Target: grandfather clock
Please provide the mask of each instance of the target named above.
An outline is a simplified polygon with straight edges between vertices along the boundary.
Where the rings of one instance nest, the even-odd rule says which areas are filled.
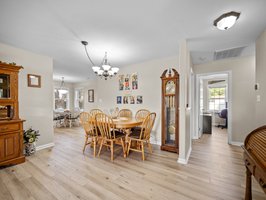
[[[161,116],[162,122],[162,141],[161,150],[164,150],[179,153],[179,98],[179,76],[178,72],[174,69],[168,68],[170,69],[165,70],[162,75],[161,77],[162,83],[162,112]]]

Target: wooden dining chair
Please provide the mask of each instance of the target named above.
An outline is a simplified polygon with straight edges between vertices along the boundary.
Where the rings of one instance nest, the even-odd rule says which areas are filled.
[[[118,117],[123,117],[132,118],[132,111],[129,109],[121,109],[118,114]]]
[[[103,111],[99,109],[91,109],[89,113],[90,113],[90,115],[94,116],[99,113],[103,113]]]
[[[137,121],[143,121],[150,113],[150,111],[146,109],[141,109],[137,111],[135,115],[136,122]],[[140,133],[141,129],[141,126],[137,126],[137,127],[132,128],[132,131],[139,131]]]
[[[144,149],[144,143],[148,144],[149,152],[152,153],[152,146],[150,143],[150,136],[154,123],[156,117],[156,113],[152,112],[154,113],[150,113],[144,120],[141,127],[141,131],[134,131],[129,135],[128,140],[128,144],[127,155],[128,155],[130,150],[140,152],[142,153],[142,160],[145,160]],[[132,142],[133,140],[136,144],[137,145],[132,146]]]
[[[126,155],[125,152],[125,135],[121,132],[118,131],[114,129],[114,124],[112,118],[107,115],[103,113],[99,113],[95,115],[96,119],[96,122],[102,138],[98,154],[99,157],[103,146],[109,147],[111,151],[111,161],[113,161],[114,157],[114,151],[119,150],[118,148],[116,149],[114,149],[115,144],[123,146],[122,147],[124,156]]]
[[[98,133],[97,131],[95,117],[86,112],[82,112],[81,114],[80,112],[80,122],[85,131],[86,135],[85,136],[85,141],[83,149],[83,153],[85,152],[86,146],[90,144],[94,149],[94,158],[96,155],[96,150],[97,142],[99,138],[98,137]]]
[[[137,121],[143,121],[150,113],[150,111],[146,109],[141,109],[137,111],[135,115],[136,122]]]

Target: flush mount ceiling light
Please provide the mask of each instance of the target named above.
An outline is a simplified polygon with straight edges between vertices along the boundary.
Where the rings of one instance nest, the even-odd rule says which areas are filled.
[[[215,25],[218,29],[222,30],[226,30],[232,27],[235,23],[238,18],[239,18],[240,14],[240,13],[233,11],[226,13],[222,15],[215,20],[214,21],[214,27]]]
[[[114,76],[118,73],[119,69],[118,67],[111,67],[109,63],[107,61],[107,52],[105,52],[105,55],[101,64],[101,68],[100,66],[96,66],[92,60],[91,59],[89,55],[86,47],[88,44],[88,42],[86,41],[82,41],[80,42],[84,45],[86,53],[87,56],[92,65],[92,68],[96,75],[103,77],[104,77],[106,81],[108,77],[110,78]]]

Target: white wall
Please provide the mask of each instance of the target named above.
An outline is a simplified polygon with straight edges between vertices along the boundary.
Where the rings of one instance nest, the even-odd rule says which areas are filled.
[[[257,40],[256,43],[256,82],[259,83],[259,90],[256,91],[256,95],[258,96],[259,94],[260,102],[256,101],[255,106],[256,104],[256,119],[255,128],[259,127],[263,125],[266,125],[266,79],[266,31],[264,31]]]
[[[65,80],[65,81],[64,87],[69,90],[69,109],[72,113],[74,110],[75,93],[75,89],[82,89],[82,90],[84,97],[84,111],[89,112],[91,109],[98,108],[97,97],[97,81],[96,79],[94,80],[89,80],[85,82],[75,83],[70,83],[66,82],[68,80]],[[94,90],[94,95],[95,101],[93,102],[88,102],[88,90],[89,90],[92,89]],[[56,88],[60,88],[61,84],[61,81],[54,81],[53,83],[53,87]],[[52,103],[54,104],[54,102]],[[53,106],[54,109],[54,105]]]
[[[208,112],[208,81],[210,80],[203,80],[203,110],[204,108],[203,112]]]
[[[72,113],[74,110],[74,84],[72,83],[67,83],[65,79],[64,88],[68,89],[69,92],[68,96],[69,94],[69,109]],[[60,88],[61,84],[61,81],[53,81],[53,89],[58,88]],[[54,97],[53,100],[53,109],[55,108],[54,101]]]
[[[138,73],[138,84],[139,88],[128,92],[124,91],[119,91],[118,76],[110,80],[97,79],[96,98],[95,106],[105,111],[109,111],[110,108],[119,107],[119,109],[128,108],[132,110],[135,116],[136,111],[143,108],[150,110],[152,112],[156,112],[157,115],[152,134],[151,142],[161,145],[161,81],[160,77],[165,69],[172,68],[178,69],[178,57],[173,57],[167,58],[136,64],[120,68],[119,74],[127,74]],[[116,96],[124,96],[125,94],[138,95],[143,95],[143,104],[116,104]],[[92,87],[89,84],[88,87]]]
[[[118,76],[111,79],[106,80],[98,78],[85,82],[73,84],[73,88],[83,88],[85,92],[84,101],[85,112],[97,107],[107,113],[113,108],[118,107],[119,109],[126,108],[131,109],[134,115],[138,109],[144,108],[156,113],[157,115],[152,134],[151,142],[155,144],[161,145],[161,81],[160,77],[165,69],[174,68],[180,73],[180,78],[183,78],[182,83],[180,81],[180,103],[180,120],[180,124],[184,123],[179,130],[180,138],[179,147],[180,145],[179,158],[183,164],[187,163],[191,148],[191,115],[190,117],[191,108],[190,107],[192,103],[190,93],[191,85],[189,84],[191,80],[192,66],[190,55],[188,50],[185,46],[183,58],[179,57],[173,57],[160,59],[132,65],[121,68],[119,72],[120,75],[124,75],[138,73],[138,90],[123,91],[119,91],[119,87]],[[123,96],[125,95],[131,95],[135,96],[139,95],[143,95],[143,104],[117,104],[116,101],[117,96]],[[95,89],[95,103],[87,103],[87,89]],[[183,72],[182,72],[179,66],[184,65]],[[183,62],[179,62],[179,58],[183,60]],[[189,107],[185,107],[188,103]]]
[[[82,83],[74,84],[74,88],[84,88],[85,90],[90,89],[95,89],[95,104],[85,103],[85,110],[87,111],[93,108],[99,108],[106,112],[109,112],[110,108],[118,107],[119,109],[128,108],[132,110],[134,115],[138,109],[144,108],[156,113],[157,115],[154,127],[152,133],[151,142],[155,144],[161,145],[161,81],[160,77],[165,69],[174,68],[180,73],[180,105],[179,122],[180,126],[179,133],[179,158],[178,162],[185,164],[187,163],[191,149],[191,124],[191,105],[192,104],[191,97],[191,93],[190,91],[192,87],[190,84],[191,80],[191,73],[193,75],[191,58],[185,41],[184,48],[180,50],[184,53],[183,54],[175,57],[165,58],[127,66],[120,69],[119,74],[122,75],[138,73],[138,90],[123,91],[119,91],[119,87],[118,76],[110,80],[106,80],[98,78],[96,82],[92,80]],[[126,94],[135,96],[139,95],[143,95],[143,104],[116,104],[116,97],[127,95]],[[179,66],[184,66],[182,70]],[[86,95],[84,99],[88,99]]]
[[[93,80],[89,80],[85,82],[79,83],[74,83],[73,86],[74,89],[82,89],[84,93],[84,111],[89,112],[91,109],[98,108],[97,93],[98,93],[97,86],[97,79]],[[94,102],[88,102],[88,90],[89,90],[92,89],[94,90]]]
[[[180,70],[179,68],[180,78],[180,90],[179,113],[179,155],[178,162],[180,163],[187,164],[190,155],[191,149],[191,132],[190,127],[191,129],[190,123],[194,124],[193,123],[191,115],[191,107],[192,103],[191,98],[191,91],[190,93],[191,85],[190,87],[191,81],[191,76],[192,64],[189,50],[188,49],[186,40],[185,40],[180,43],[179,58],[179,62]]]
[[[26,120],[24,124],[24,130],[31,127],[36,130],[39,130],[41,135],[38,142],[37,141],[37,146],[48,144],[53,142],[53,137],[54,133],[53,128],[53,118],[52,120],[53,112],[53,106],[52,102],[53,98],[53,62],[52,58],[40,55],[0,43],[0,60],[6,62],[14,62],[18,65],[22,65],[25,69],[20,70],[19,77],[19,113],[20,118]],[[35,74],[41,76],[41,88],[35,88],[27,86],[27,74]]]
[[[194,65],[194,72],[197,74],[216,72],[223,71],[232,71],[232,103],[231,101],[232,109],[232,143],[242,143],[249,132],[254,129],[255,107],[254,103],[255,93],[254,89],[255,77],[255,59],[254,55],[249,57],[245,57],[228,59],[224,60],[216,61],[205,64],[199,65]]]

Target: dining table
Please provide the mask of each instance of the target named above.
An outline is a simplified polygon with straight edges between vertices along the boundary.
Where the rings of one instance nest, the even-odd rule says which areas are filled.
[[[128,138],[131,132],[131,130],[134,126],[135,127],[142,125],[143,121],[144,120],[137,120],[134,118],[132,118],[122,117],[112,118],[113,122],[114,128],[122,130],[123,133],[125,133],[125,149],[127,149],[128,141],[129,141]],[[126,157],[126,150],[124,153],[124,157]]]
[[[134,127],[139,126],[144,122],[141,120],[136,120],[135,118],[119,117],[117,118],[113,118],[112,121],[113,119],[113,124],[115,128],[119,129],[128,130]]]

